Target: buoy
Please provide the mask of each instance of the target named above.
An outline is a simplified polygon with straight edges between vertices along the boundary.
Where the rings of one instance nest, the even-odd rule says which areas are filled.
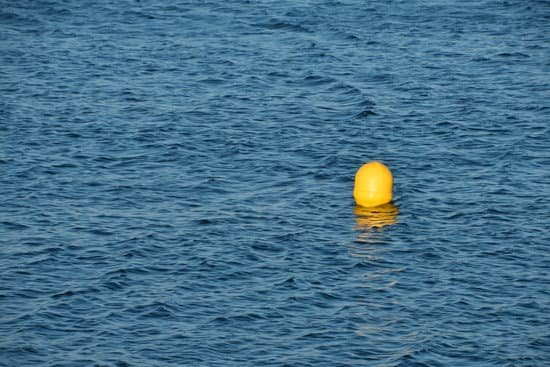
[[[353,194],[355,200],[358,205],[365,207],[373,207],[388,203],[392,200],[393,182],[392,174],[388,167],[382,163],[377,161],[371,161],[360,167],[355,176],[355,184]]]

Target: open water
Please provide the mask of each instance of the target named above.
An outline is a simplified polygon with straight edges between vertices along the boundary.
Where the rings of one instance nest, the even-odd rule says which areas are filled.
[[[0,366],[549,366],[550,349],[550,2],[533,0],[283,1],[159,1],[0,0]],[[371,159],[384,161],[395,174],[395,202],[372,211],[356,208],[351,195],[355,170]]]

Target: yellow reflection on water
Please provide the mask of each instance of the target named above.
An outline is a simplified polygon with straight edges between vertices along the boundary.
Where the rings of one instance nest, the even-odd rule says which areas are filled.
[[[359,232],[357,242],[377,243],[383,240],[384,237],[383,232],[384,227],[387,227],[397,223],[397,220],[399,212],[398,208],[392,203],[388,203],[377,207],[366,207],[356,206],[354,210],[356,223],[354,228]]]
[[[370,208],[366,207],[356,206],[354,212],[356,219],[356,230],[365,231],[382,228],[397,223],[397,217],[399,213],[398,208],[393,203],[390,203],[379,206]]]
[[[393,263],[388,261],[392,251],[391,240],[387,240],[392,236],[390,231],[385,230],[398,222],[399,210],[394,204],[389,203],[375,207],[364,207],[358,206],[354,207],[355,223],[355,229],[357,233],[357,239],[349,251],[351,256],[364,265],[366,270],[362,281],[356,286],[367,289],[376,293],[390,291],[399,284],[399,273],[404,269],[396,268]],[[390,333],[396,333],[392,320],[383,319],[372,319],[367,323],[356,327],[354,331],[358,336],[363,336],[371,339],[384,338]],[[376,307],[392,306],[392,301],[386,298],[376,299],[370,299],[369,305]]]

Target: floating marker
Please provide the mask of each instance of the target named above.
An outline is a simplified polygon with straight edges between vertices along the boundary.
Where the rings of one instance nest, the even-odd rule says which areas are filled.
[[[372,207],[388,203],[392,200],[393,182],[392,174],[388,167],[382,163],[377,161],[371,161],[360,167],[355,176],[355,184],[353,194],[355,200],[358,205],[365,207]]]

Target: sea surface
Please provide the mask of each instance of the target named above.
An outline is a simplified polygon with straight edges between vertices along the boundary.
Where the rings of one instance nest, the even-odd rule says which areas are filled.
[[[0,363],[1,367],[48,366],[549,366],[550,355],[550,2],[533,0],[281,1],[170,1],[0,0]],[[394,173],[394,203],[370,210],[355,207],[352,195],[355,170],[370,159],[384,161]]]

